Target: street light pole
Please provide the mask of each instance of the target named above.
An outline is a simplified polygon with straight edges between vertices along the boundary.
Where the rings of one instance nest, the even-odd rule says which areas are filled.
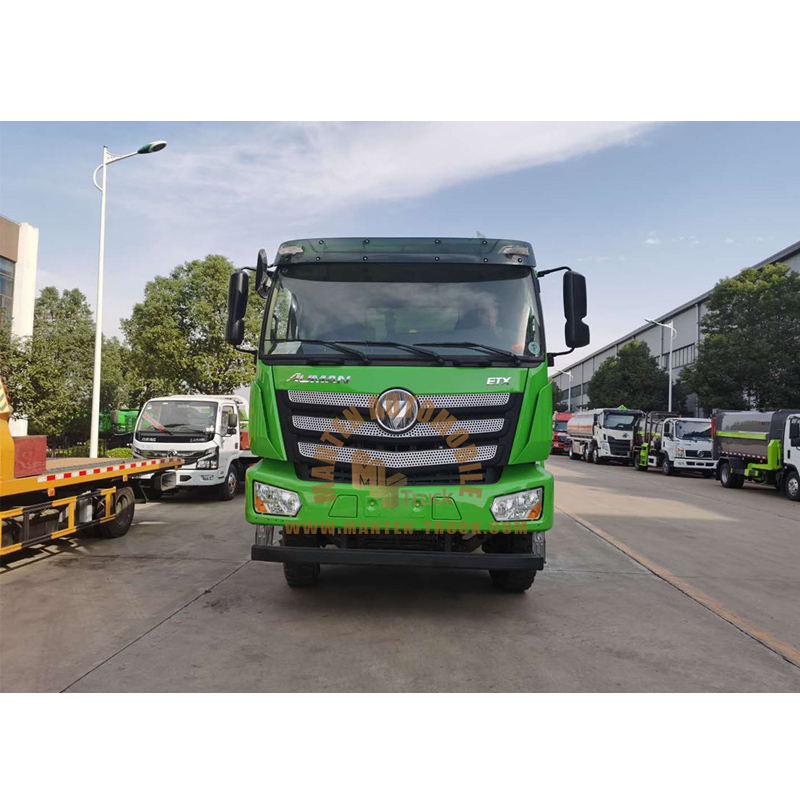
[[[670,333],[669,364],[669,376],[668,399],[668,412],[672,413],[673,375],[673,342],[677,332],[672,321],[668,324],[661,323],[645,317],[645,321],[646,321],[664,328],[668,329]]]
[[[112,155],[106,146],[103,147],[103,161],[95,170],[93,176],[94,185],[101,193],[100,239],[99,246],[95,338],[94,355],[93,384],[90,429],[90,458],[97,458],[98,452],[102,341],[102,312],[104,265],[106,198],[106,177],[107,165],[137,155],[158,152],[167,146],[166,141],[155,141],[143,146],[139,150],[123,155]],[[102,170],[101,184],[97,182],[97,173]]]

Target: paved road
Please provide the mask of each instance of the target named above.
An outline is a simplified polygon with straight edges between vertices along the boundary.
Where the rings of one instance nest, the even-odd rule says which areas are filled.
[[[554,458],[549,463],[557,478],[557,520],[548,542],[548,565],[525,596],[493,592],[485,572],[323,567],[323,581],[312,590],[289,590],[278,565],[248,561],[252,530],[243,520],[243,497],[228,503],[183,496],[137,508],[136,523],[125,539],[105,540],[85,536],[14,561],[0,575],[0,689],[7,691],[800,691],[800,668],[791,662],[800,647],[800,507],[766,489],[727,490],[703,478],[665,476]]]

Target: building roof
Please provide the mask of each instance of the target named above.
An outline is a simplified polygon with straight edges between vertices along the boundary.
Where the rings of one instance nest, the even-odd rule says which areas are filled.
[[[579,359],[568,366],[564,371],[568,371],[582,363],[589,360],[611,348],[623,343],[653,327],[653,323],[647,323],[596,350],[590,354]],[[800,240],[748,268],[760,269],[768,264],[779,262],[784,259],[800,254]],[[666,313],[654,318],[656,322],[663,322],[704,301],[709,297],[713,289],[709,290]]]

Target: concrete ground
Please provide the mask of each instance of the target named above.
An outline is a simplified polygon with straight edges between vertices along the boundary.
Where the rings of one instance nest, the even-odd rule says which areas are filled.
[[[16,558],[0,571],[0,690],[7,691],[799,691],[800,680],[800,506],[760,486],[726,491],[717,482],[691,476],[668,477],[615,466],[595,466],[554,456],[548,463],[557,478],[557,522],[548,539],[548,564],[526,595],[510,595],[494,592],[484,571],[324,567],[318,587],[292,591],[284,582],[281,565],[248,561],[253,530],[243,519],[243,497],[228,503],[187,495],[137,507],[135,524],[127,536],[114,541],[83,536]]]

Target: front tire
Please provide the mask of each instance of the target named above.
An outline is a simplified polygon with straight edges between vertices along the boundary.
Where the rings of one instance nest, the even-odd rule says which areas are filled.
[[[115,515],[114,519],[100,525],[99,528],[99,535],[105,538],[119,538],[126,535],[132,523],[134,515],[135,501],[133,489],[129,487],[125,487],[116,491],[114,505]]]
[[[489,570],[491,580],[494,587],[503,591],[510,592],[523,592],[528,590],[533,584],[537,571],[535,570]]]
[[[569,454],[569,459],[572,460],[580,460],[581,457],[579,453],[575,453],[572,449],[570,449]]]
[[[224,481],[218,488],[218,499],[221,501],[229,501],[233,499],[237,492],[239,484],[238,472],[235,463],[231,463]]]
[[[795,501],[800,501],[800,477],[796,471],[792,471],[787,474],[784,480],[784,491],[788,499]]]
[[[662,473],[667,476],[671,476],[675,474],[676,471],[673,465],[668,456],[664,456],[662,460],[661,465]]]
[[[312,563],[300,563],[284,562],[283,566],[285,579],[288,585],[293,588],[300,588],[315,585],[318,581],[320,573],[320,565]]]
[[[729,463],[725,462],[719,467],[719,478],[721,485],[725,488],[732,488],[737,489],[742,487],[744,483],[744,477],[741,475],[734,474]]]

